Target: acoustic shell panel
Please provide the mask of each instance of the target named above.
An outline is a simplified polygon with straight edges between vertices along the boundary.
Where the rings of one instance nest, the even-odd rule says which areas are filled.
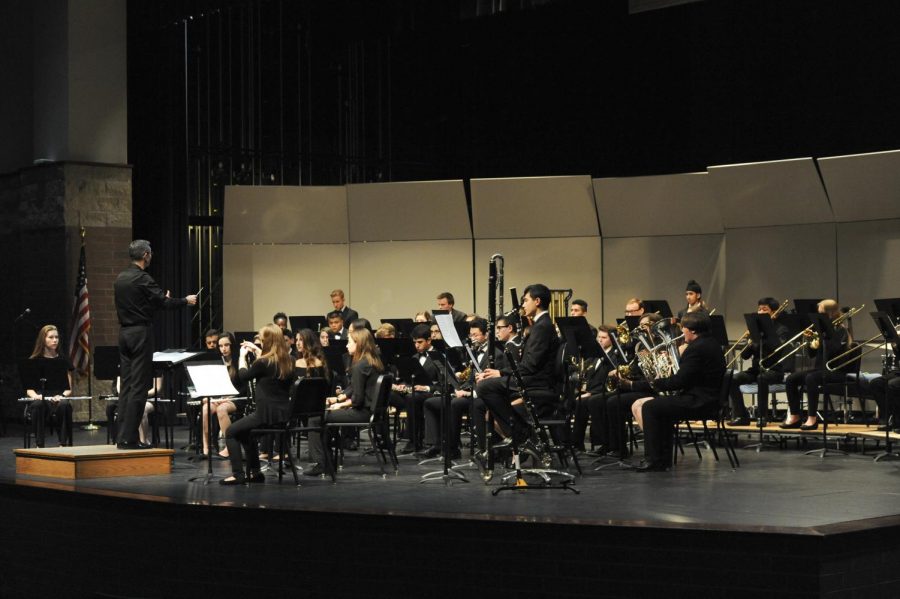
[[[224,244],[245,243],[348,243],[346,189],[342,186],[331,187],[255,186],[226,186],[225,191],[224,222]]]
[[[475,239],[584,237],[599,235],[599,230],[590,177],[585,176],[485,179],[471,179],[472,214]]]
[[[726,273],[726,302],[729,308],[727,319],[730,334],[735,337],[747,329],[742,314],[756,311],[758,298],[770,296],[782,301],[786,299],[834,297],[836,293],[835,224],[829,223],[744,229],[730,229],[726,232],[727,248]],[[789,308],[794,309],[791,301]]]
[[[900,218],[900,150],[823,158],[817,159],[837,222],[844,222]]]
[[[594,179],[593,184],[602,233],[605,238],[722,233],[723,229],[719,206],[713,195],[706,172],[640,177]]]
[[[604,320],[610,323],[623,316],[625,303],[631,297],[656,300],[667,299],[674,314],[685,306],[684,291],[688,281],[694,279],[702,286],[704,299],[711,308],[716,308],[718,314],[725,314],[727,306],[724,297],[725,273],[725,247],[723,235],[698,235],[694,236],[640,237],[603,239],[603,276]]]
[[[573,289],[573,299],[584,299],[588,304],[588,321],[595,325],[601,323],[602,309],[601,264],[602,241],[599,236],[545,239],[480,239],[475,241],[476,305],[477,312],[485,317],[488,313],[489,265],[491,256],[496,253],[502,254],[504,259],[504,309],[511,310],[510,287],[516,287],[520,298],[527,284],[542,283],[553,289]]]
[[[467,312],[472,310],[473,287],[472,282],[472,241],[460,240],[372,242],[350,244],[350,276],[356,301],[350,305],[376,326],[382,318],[412,318],[416,312],[434,309],[437,303],[436,295],[447,290],[454,295],[457,309]]]
[[[255,330],[271,321],[274,313],[281,311],[290,315],[325,314],[331,310],[330,292],[337,287],[344,290],[348,305],[353,306],[354,296],[350,287],[349,270],[349,244],[321,244],[285,245],[233,245],[224,247],[224,291],[223,322],[227,330]]]
[[[768,162],[715,166],[708,168],[709,181],[713,192],[719,201],[723,224],[726,229],[742,227],[757,227],[832,222],[833,217],[826,193],[812,158],[793,159]]]
[[[471,229],[463,182],[459,180],[411,182],[347,185],[350,240],[355,242],[445,239],[471,239]]]
[[[900,254],[900,219],[837,224],[837,264],[839,299],[842,306],[857,306],[866,303],[863,313],[853,319],[854,335],[857,340],[864,340],[876,334],[876,330],[869,313],[876,310],[873,299],[900,297],[900,261],[896,260]]]

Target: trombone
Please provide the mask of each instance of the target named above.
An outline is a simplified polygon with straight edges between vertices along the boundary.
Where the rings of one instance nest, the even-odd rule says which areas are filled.
[[[830,372],[841,370],[847,366],[862,358],[872,352],[883,349],[883,345],[879,344],[868,348],[863,351],[864,346],[874,343],[879,339],[883,342],[886,341],[884,334],[880,333],[867,340],[851,348],[832,358],[825,363],[826,369]],[[896,332],[900,333],[900,324],[893,326]],[[833,363],[838,361],[838,365]]]
[[[819,338],[818,334],[814,329],[814,325],[811,324],[774,350],[760,360],[760,368],[768,370],[773,368],[794,355],[806,347],[810,345],[814,347],[819,344]],[[852,308],[846,312],[843,312],[832,321],[832,326],[838,326],[854,316],[865,308],[865,303],[860,306]],[[809,336],[810,338],[801,343],[781,357],[778,361],[770,365],[764,365],[764,362],[774,357],[785,348],[791,345],[803,336]]]
[[[741,343],[748,339],[750,335],[750,331],[746,330],[735,342],[729,349],[724,352],[725,356],[736,350]],[[785,299],[781,304],[770,316],[774,321],[786,308],[790,300]],[[730,369],[737,360],[740,355],[739,353],[733,356],[726,366],[726,369]]]

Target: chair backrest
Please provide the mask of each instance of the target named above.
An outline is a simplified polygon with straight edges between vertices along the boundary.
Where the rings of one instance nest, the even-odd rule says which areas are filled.
[[[330,387],[327,379],[316,377],[298,377],[292,385],[290,395],[292,406],[291,420],[303,416],[321,416],[325,410],[326,399]]]
[[[390,395],[393,383],[393,374],[386,372],[379,375],[376,382],[375,391],[375,399],[374,404],[371,408],[371,421],[375,422],[386,419],[387,415],[387,409]]]
[[[720,407],[726,407],[729,405],[730,389],[734,373],[734,369],[726,369],[722,380],[722,384],[720,388],[719,401],[718,403]]]

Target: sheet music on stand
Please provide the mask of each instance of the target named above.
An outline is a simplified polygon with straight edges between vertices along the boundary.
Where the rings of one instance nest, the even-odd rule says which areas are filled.
[[[462,347],[463,345],[454,323],[453,319],[449,312],[434,310],[433,315],[442,335],[443,339],[449,347]]]
[[[165,350],[163,351],[158,351],[153,353],[153,362],[156,364],[171,364],[173,365],[181,363],[205,352],[174,350]]]
[[[236,396],[240,394],[234,387],[225,364],[221,362],[198,362],[184,364],[193,385],[189,390],[192,399],[205,397]]]

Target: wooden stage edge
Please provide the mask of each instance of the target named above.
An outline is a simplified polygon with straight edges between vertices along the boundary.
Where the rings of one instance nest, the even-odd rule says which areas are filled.
[[[170,449],[118,450],[109,445],[93,445],[89,446],[22,449],[13,449],[16,459],[16,473],[20,474],[73,480],[97,478],[138,476],[171,474],[175,451]]]

